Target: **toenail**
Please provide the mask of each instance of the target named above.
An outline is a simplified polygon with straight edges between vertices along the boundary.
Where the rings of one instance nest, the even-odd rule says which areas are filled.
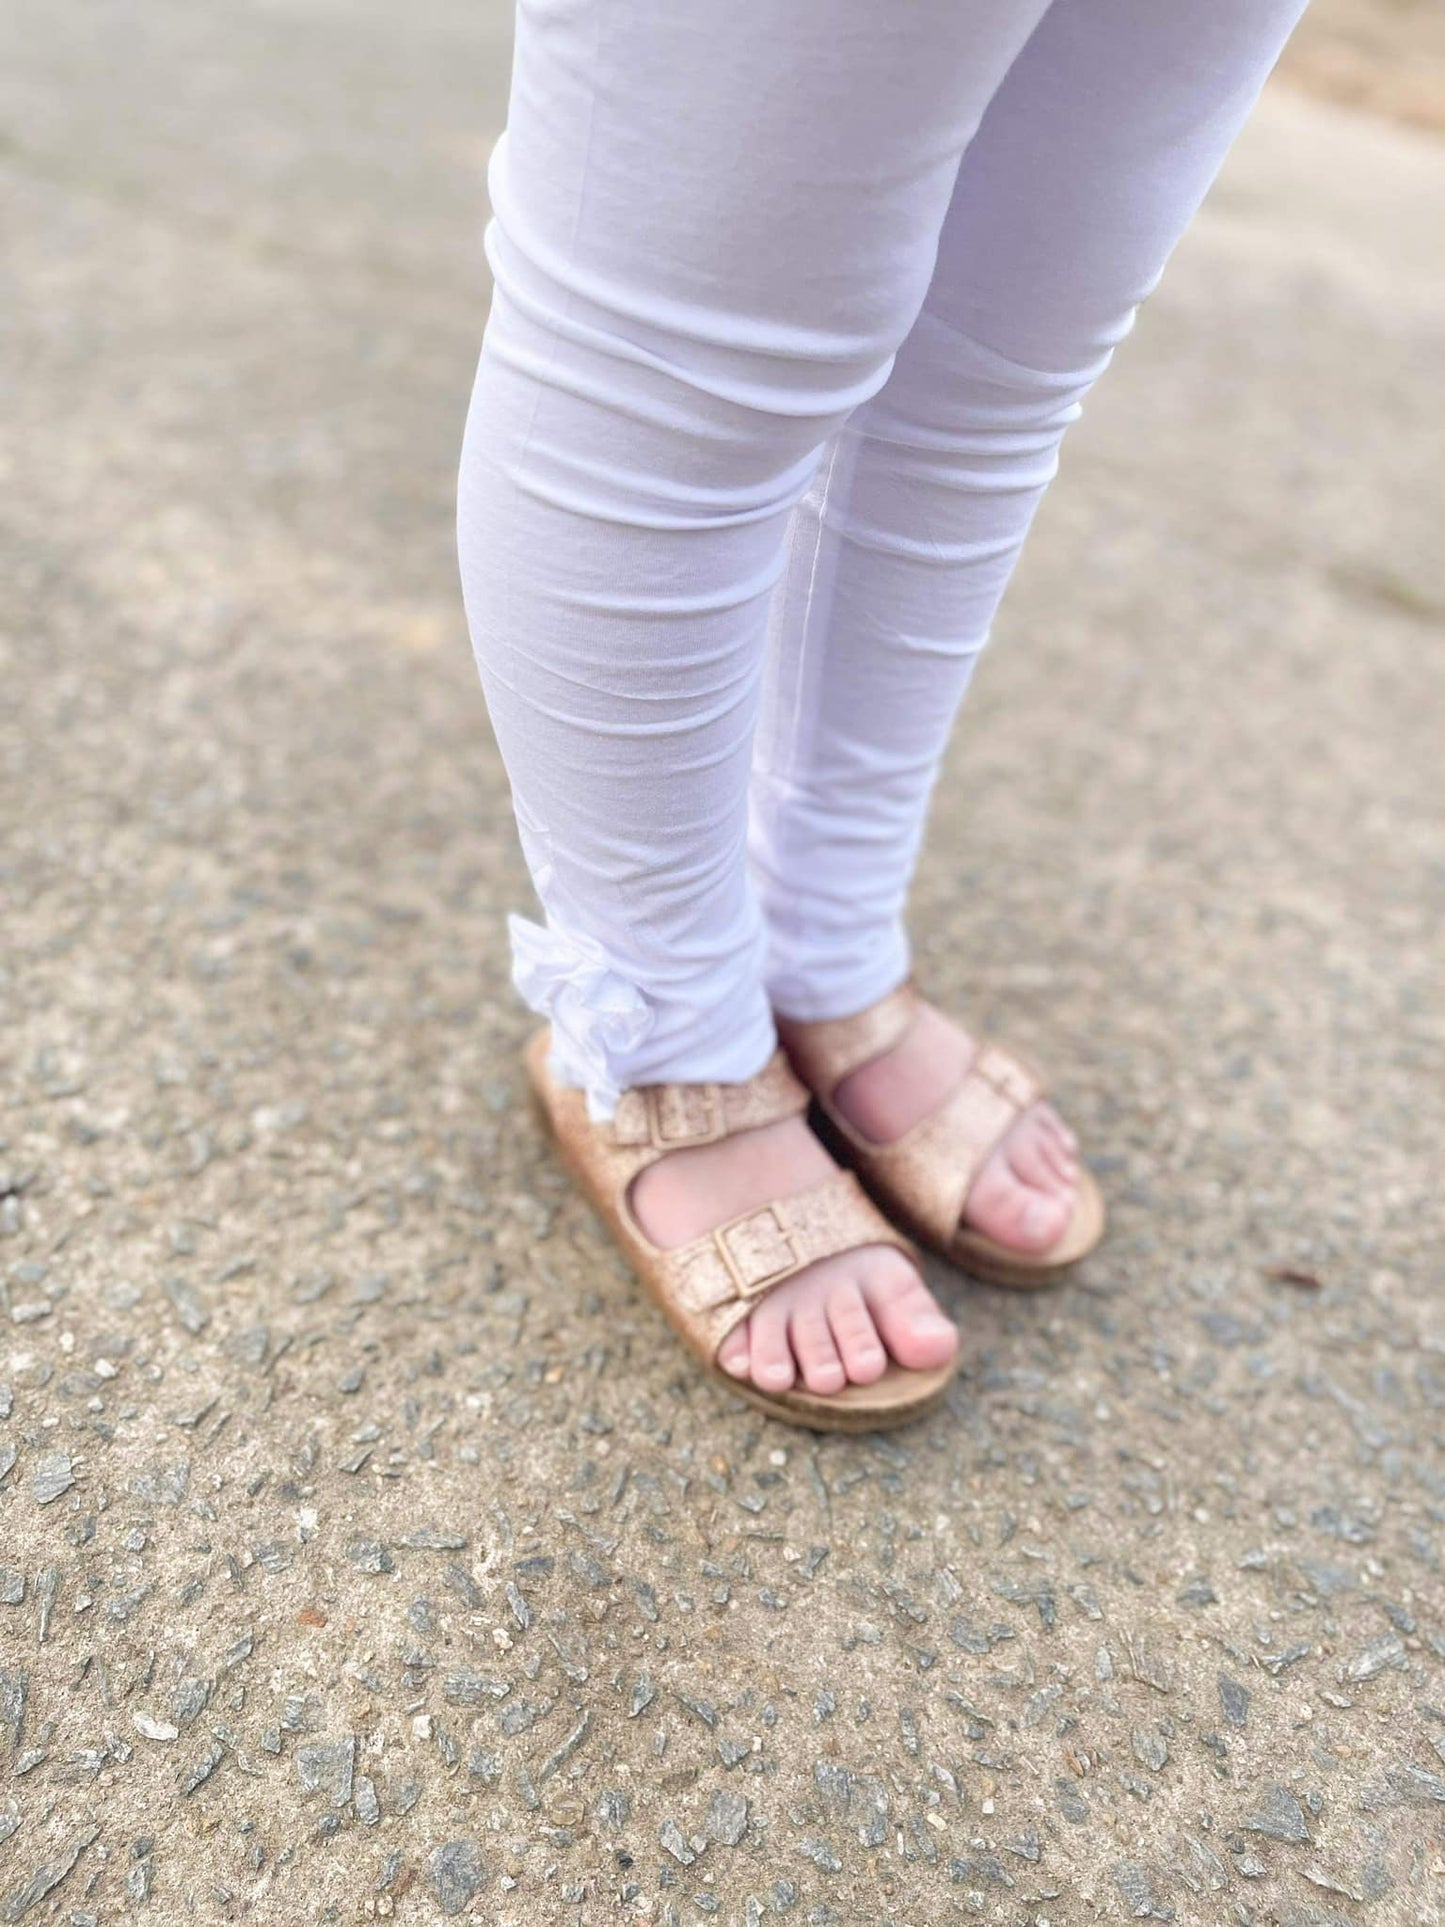
[[[1040,1235],[1048,1228],[1052,1215],[1051,1206],[1044,1200],[1036,1199],[1027,1206],[1024,1219],[1024,1228],[1027,1235],[1034,1236]]]

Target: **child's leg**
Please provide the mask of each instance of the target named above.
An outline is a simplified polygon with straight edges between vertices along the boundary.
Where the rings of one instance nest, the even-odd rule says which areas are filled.
[[[1055,0],[991,103],[962,164],[925,305],[881,392],[855,412],[834,442],[797,518],[784,585],[775,605],[754,772],[751,851],[769,931],[769,987],[777,1010],[803,1020],[842,1016],[870,1005],[908,973],[903,907],[935,772],[955,712],[1038,503],[1055,469],[1058,443],[1203,196],[1300,10],[1301,0],[1217,0],[1206,6],[1164,6],[1157,0]]]
[[[1045,0],[793,0],[784,8],[763,0],[521,0],[509,129],[492,165],[495,217],[487,242],[498,282],[462,457],[459,522],[462,574],[474,645],[546,926],[516,925],[517,982],[530,1003],[552,1019],[559,1070],[605,1111],[621,1087],[654,1080],[737,1080],[756,1072],[774,1047],[759,916],[745,871],[746,797],[768,604],[782,566],[788,521],[826,439],[881,383],[924,298],[961,153]]]

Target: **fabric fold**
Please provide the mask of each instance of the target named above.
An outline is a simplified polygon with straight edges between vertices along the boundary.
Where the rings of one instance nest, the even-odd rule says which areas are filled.
[[[621,1091],[611,1067],[645,1040],[654,1023],[653,1011],[638,988],[613,969],[601,945],[588,936],[564,932],[514,915],[507,918],[513,958],[512,984],[527,1005],[548,1020],[552,1031],[551,1069],[557,1080],[586,1090],[589,1115],[595,1123],[611,1118]]]

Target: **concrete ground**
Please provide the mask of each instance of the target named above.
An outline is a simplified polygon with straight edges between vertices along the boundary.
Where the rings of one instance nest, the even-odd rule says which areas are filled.
[[[1445,0],[1312,0],[1284,55],[1280,71],[1286,79],[1324,97],[1385,114],[1392,118],[1445,135]]]
[[[501,2],[19,0],[5,12],[0,111],[10,264],[0,783],[0,1922],[697,1922],[909,1927],[1128,1920],[1382,1927],[1445,1921],[1445,1028],[1439,228],[1445,149],[1427,135],[1274,91],[1074,440],[943,782],[916,908],[923,980],[1052,1066],[1113,1204],[1111,1241],[1068,1288],[1026,1301],[939,1277],[965,1328],[966,1365],[947,1413],[893,1439],[816,1441],[767,1423],[700,1382],[555,1169],[521,1098],[499,920],[525,887],[459,614],[450,533],[453,456],[484,309],[481,165],[502,113],[506,20]]]

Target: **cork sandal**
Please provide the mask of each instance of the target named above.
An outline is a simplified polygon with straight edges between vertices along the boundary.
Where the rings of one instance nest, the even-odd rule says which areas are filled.
[[[911,1026],[921,1001],[912,984],[905,984],[856,1016],[805,1025],[788,1046],[793,1067],[813,1092],[822,1115],[819,1134],[835,1155],[857,1172],[866,1190],[889,1217],[968,1274],[988,1283],[1023,1289],[1045,1286],[1091,1251],[1104,1235],[1104,1202],[1089,1171],[1080,1170],[1071,1220],[1053,1246],[1039,1253],[1008,1248],[962,1222],[973,1178],[1022,1113],[1044,1096],[1044,1084],[1033,1071],[996,1045],[980,1043],[960,1085],[941,1106],[898,1139],[880,1143],[864,1138],[839,1114],[830,1097],[850,1073],[894,1047]]]
[[[957,1357],[938,1369],[910,1370],[891,1361],[883,1377],[869,1385],[849,1384],[834,1394],[814,1394],[801,1385],[774,1395],[722,1370],[715,1361],[722,1342],[767,1293],[815,1262],[865,1245],[892,1244],[916,1261],[915,1250],[874,1207],[851,1172],[840,1170],[816,1186],[763,1204],[683,1246],[663,1249],[644,1235],[630,1207],[631,1184],[643,1169],[674,1150],[721,1140],[805,1112],[811,1099],[780,1050],[757,1076],[740,1084],[653,1085],[623,1092],[609,1123],[592,1122],[582,1092],[556,1083],[549,1066],[550,1033],[536,1034],[524,1052],[525,1069],[543,1117],[554,1135],[561,1157],[673,1328],[710,1377],[772,1417],[817,1431],[865,1432],[894,1427],[919,1417],[940,1403],[957,1368]]]

